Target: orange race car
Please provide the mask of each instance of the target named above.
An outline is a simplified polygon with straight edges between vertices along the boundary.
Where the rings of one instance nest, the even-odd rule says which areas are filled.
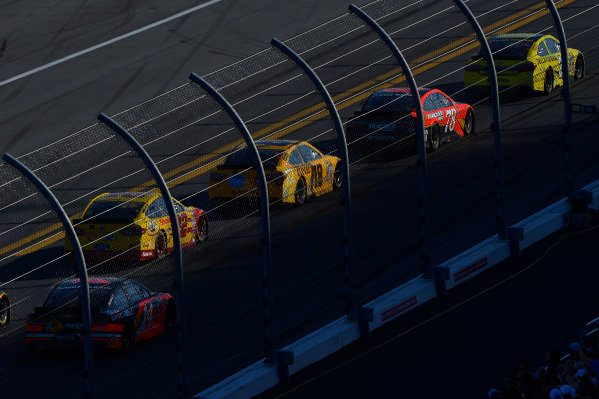
[[[347,132],[348,144],[363,142],[367,144],[384,146],[389,144],[412,145],[416,142],[416,112],[410,88],[389,88],[376,91],[370,95],[359,111],[355,112],[353,117],[347,124]],[[442,142],[448,141],[455,137],[461,137],[473,133],[475,120],[473,108],[467,104],[456,102],[440,90],[420,87],[419,92],[424,113],[425,135],[428,148],[433,151],[437,149]]]

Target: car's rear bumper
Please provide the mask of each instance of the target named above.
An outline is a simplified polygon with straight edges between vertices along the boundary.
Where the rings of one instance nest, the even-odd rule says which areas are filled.
[[[83,348],[84,338],[81,334],[76,334],[27,333],[25,339],[27,348],[32,351],[51,349],[79,349]],[[108,349],[122,349],[122,334],[118,333],[92,333],[92,341],[93,349],[99,350]]]

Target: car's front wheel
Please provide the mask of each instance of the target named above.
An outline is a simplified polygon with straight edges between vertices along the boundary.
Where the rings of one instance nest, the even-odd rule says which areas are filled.
[[[166,255],[167,251],[166,237],[163,233],[159,233],[156,238],[155,243],[155,257],[158,259],[162,258]]]
[[[463,131],[465,136],[468,135],[472,134],[474,131],[474,121],[475,123],[473,111],[470,108],[467,112],[464,122],[464,127]]]
[[[436,151],[438,148],[440,144],[440,129],[438,125],[434,125],[429,129],[427,139],[428,149],[432,152]]]
[[[197,242],[201,242],[205,241],[208,237],[208,221],[205,215],[203,215],[198,218],[196,226],[195,237],[195,241]]]
[[[9,301],[7,297],[3,297],[0,301],[0,326],[8,324],[10,321],[10,305]]]
[[[303,178],[300,178],[297,183],[296,186],[294,195],[295,199],[295,202],[296,206],[300,206],[304,204],[306,200],[307,195],[305,182]]]
[[[167,304],[165,313],[164,322],[164,326],[165,330],[169,330],[175,327],[177,318],[176,310],[176,306],[175,303],[171,301]]]
[[[576,60],[575,64],[574,79],[576,80],[580,79],[584,77],[584,61],[583,57],[579,55]]]
[[[554,75],[553,71],[550,67],[546,72],[545,76],[544,85],[544,94],[548,95],[549,94],[553,91],[554,85]]]
[[[135,343],[135,329],[132,322],[127,322],[124,327],[122,337],[122,350],[126,351],[130,350],[134,347]]]
[[[341,188],[343,180],[342,178],[341,163],[342,162],[338,162],[335,168],[333,176],[333,189],[336,190]]]

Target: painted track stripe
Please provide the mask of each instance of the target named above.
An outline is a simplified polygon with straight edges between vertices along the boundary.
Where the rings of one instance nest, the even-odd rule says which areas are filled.
[[[194,7],[140,28],[130,32],[104,42],[51,62],[15,76],[6,80],[0,82],[0,87],[52,67],[96,50],[107,46],[145,31],[166,23],[204,8],[222,1],[223,0],[212,0]]]

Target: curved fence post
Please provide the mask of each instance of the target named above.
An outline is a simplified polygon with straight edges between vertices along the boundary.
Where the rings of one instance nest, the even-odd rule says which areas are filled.
[[[30,181],[34,184],[50,204],[58,216],[65,230],[65,234],[71,242],[77,266],[80,282],[79,297],[81,305],[84,341],[84,348],[85,366],[84,370],[85,390],[84,396],[92,399],[95,387],[95,377],[93,359],[93,348],[91,334],[91,315],[89,293],[89,284],[85,260],[81,246],[70,219],[57,199],[45,184],[31,171],[23,164],[9,154],[4,154],[3,160],[16,169]]]
[[[228,101],[212,86],[202,78],[194,73],[191,73],[189,77],[191,81],[199,86],[218,102],[220,106],[224,109],[240,131],[243,137],[253,159],[254,165],[259,176],[258,181],[261,194],[260,199],[261,215],[262,237],[261,242],[263,255],[264,271],[263,283],[264,285],[264,303],[265,307],[264,312],[265,339],[266,349],[266,362],[273,364],[277,362],[272,325],[273,313],[272,265],[271,252],[270,216],[268,190],[264,169],[255,143],[246,125]]]
[[[166,206],[170,221],[173,237],[173,245],[175,268],[175,289],[176,295],[175,299],[177,310],[177,324],[176,322],[177,337],[178,367],[177,365],[178,383],[177,388],[180,397],[186,397],[188,393],[187,384],[187,342],[184,307],[185,299],[184,295],[182,249],[179,220],[173,202],[172,197],[164,179],[156,165],[148,154],[137,140],[119,124],[105,114],[101,113],[98,117],[98,120],[106,125],[127,142],[143,161],[155,180],[165,201]]]
[[[419,199],[420,211],[420,221],[422,226],[421,247],[421,258],[423,278],[428,279],[434,279],[431,263],[430,248],[429,207],[429,195],[427,169],[426,154],[426,143],[423,112],[421,100],[415,80],[411,70],[408,64],[399,49],[390,37],[375,20],[354,4],[351,4],[348,9],[359,17],[376,32],[389,48],[400,65],[404,73],[414,99],[417,118],[416,122],[419,158],[418,164],[420,169]]]
[[[311,80],[314,84],[323,98],[331,116],[337,132],[337,145],[340,152],[340,157],[343,164],[342,173],[343,183],[342,187],[343,193],[343,199],[341,204],[344,208],[344,256],[347,316],[351,320],[356,320],[358,316],[355,301],[353,290],[353,258],[352,235],[351,200],[349,162],[347,143],[340,117],[333,100],[325,86],[313,69],[294,51],[286,45],[274,37],[270,43],[277,48],[298,65]]]
[[[454,0],[454,2],[466,17],[473,28],[482,47],[484,56],[487,62],[488,74],[490,83],[493,120],[493,124],[491,128],[493,132],[494,144],[494,158],[496,201],[496,232],[501,240],[506,240],[508,237],[505,220],[505,196],[501,139],[500,111],[499,100],[499,94],[496,69],[488,42],[480,25],[471,11],[466,5],[463,0]]]
[[[564,109],[565,127],[564,125],[567,176],[566,185],[567,195],[570,203],[575,195],[575,191],[573,181],[573,165],[571,151],[573,137],[572,110],[570,83],[568,60],[568,51],[565,33],[561,19],[553,0],[545,0],[546,4],[550,11],[555,25],[560,43],[561,64],[563,83],[562,93],[564,100]]]

